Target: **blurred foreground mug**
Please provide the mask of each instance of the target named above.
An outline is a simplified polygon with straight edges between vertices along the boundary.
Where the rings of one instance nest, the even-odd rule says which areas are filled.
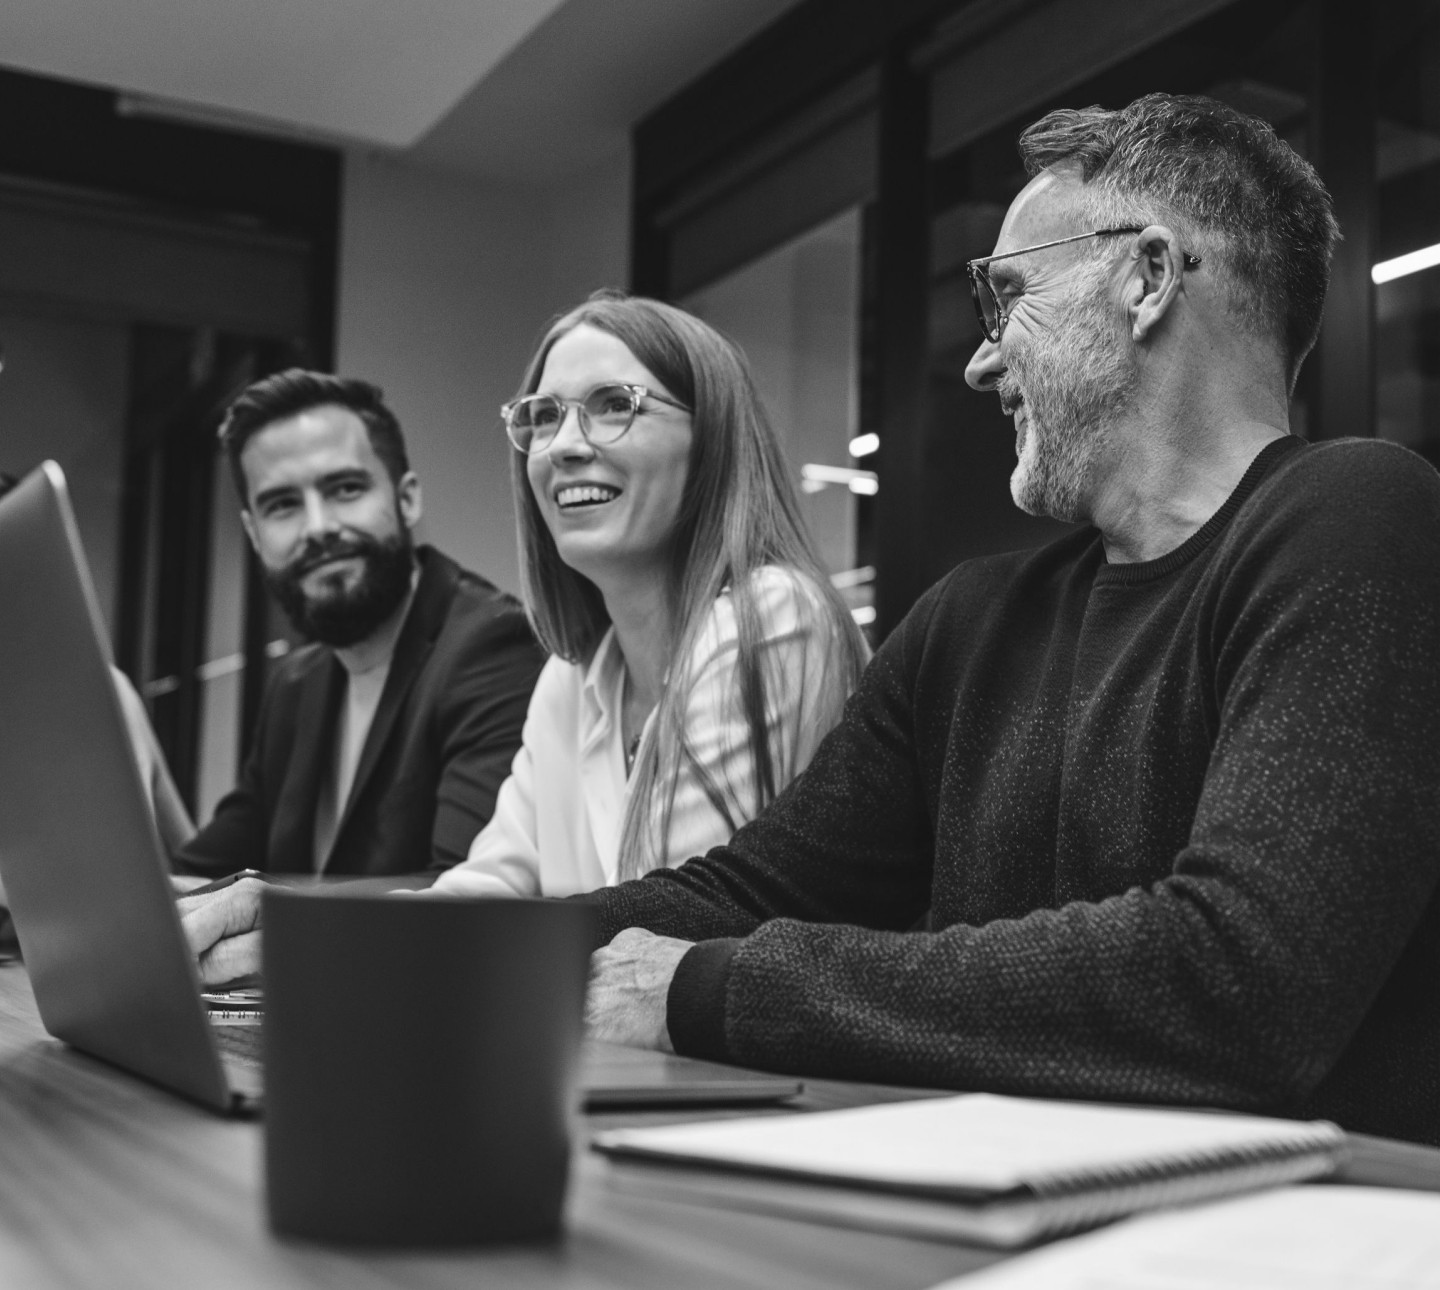
[[[279,1233],[321,1239],[398,1245],[459,1244],[544,1238],[559,1229],[568,1169],[593,913],[582,905],[536,900],[422,899],[268,887],[263,895],[265,990],[265,1131],[267,1194],[271,1226]]]

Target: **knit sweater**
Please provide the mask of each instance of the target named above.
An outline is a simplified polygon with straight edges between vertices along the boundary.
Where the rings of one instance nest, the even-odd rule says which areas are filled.
[[[1440,477],[1417,456],[1386,442],[1344,441],[1311,446],[1287,437],[1265,447],[1221,509],[1180,547],[1153,562],[1110,565],[1093,527],[1038,550],[966,562],[923,597],[874,658],[843,718],[805,773],[764,813],[709,855],[595,895],[605,940],[630,925],[699,942],[681,961],[668,996],[668,1026],[677,1051],[801,1074],[1049,1096],[1201,1104],[1332,1118],[1352,1129],[1440,1144]]]

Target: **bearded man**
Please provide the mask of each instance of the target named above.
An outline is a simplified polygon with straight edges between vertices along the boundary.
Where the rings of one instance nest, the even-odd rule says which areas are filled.
[[[519,742],[528,700],[543,660],[519,603],[433,548],[413,545],[412,532],[422,512],[420,482],[410,469],[401,428],[378,388],[362,381],[294,368],[252,384],[230,407],[220,432],[242,503],[241,519],[271,590],[299,632],[313,642],[287,655],[273,668],[240,784],[218,804],[213,820],[178,854],[181,872],[214,877],[242,869],[352,876],[437,872],[461,860],[491,812]]]

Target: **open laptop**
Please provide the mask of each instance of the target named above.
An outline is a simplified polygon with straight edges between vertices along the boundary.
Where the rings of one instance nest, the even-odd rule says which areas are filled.
[[[0,818],[0,869],[42,1022],[52,1036],[216,1110],[242,1112],[259,1109],[263,1082],[252,1027],[230,1007],[212,1021],[176,909],[167,865],[109,669],[107,638],[59,466],[46,461],[0,501]],[[588,1107],[784,1100],[803,1091],[800,1082],[656,1053],[587,1043],[581,1081]]]

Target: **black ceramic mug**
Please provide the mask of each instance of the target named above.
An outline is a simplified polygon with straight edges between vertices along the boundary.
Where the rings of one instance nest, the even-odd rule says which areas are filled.
[[[582,905],[538,900],[486,900],[345,894],[343,887],[307,890],[270,887],[263,893],[266,1177],[270,1224],[279,1233],[328,1240],[404,1245],[455,1244],[541,1239],[558,1232],[568,1172],[593,913]]]

